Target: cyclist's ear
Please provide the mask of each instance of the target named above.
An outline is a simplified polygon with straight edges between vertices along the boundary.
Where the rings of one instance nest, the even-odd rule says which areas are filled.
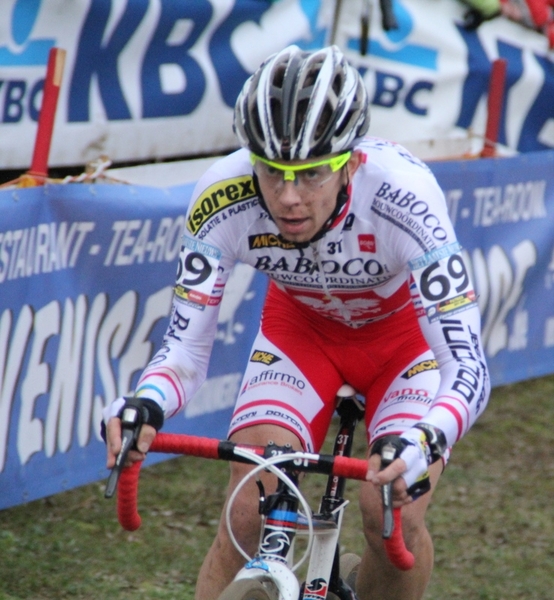
[[[348,173],[348,180],[350,181],[359,167],[362,163],[363,159],[363,153],[359,150],[355,150],[352,154],[346,165]]]

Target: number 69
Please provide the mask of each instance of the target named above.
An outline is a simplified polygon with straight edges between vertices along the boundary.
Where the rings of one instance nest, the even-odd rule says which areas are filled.
[[[451,289],[451,279],[457,293],[461,292],[469,285],[469,277],[461,255],[453,255],[449,257],[446,267],[448,276],[443,273],[432,274],[440,267],[440,263],[436,262],[432,264],[423,271],[420,282],[421,292],[426,299],[433,301],[439,301],[448,297]]]

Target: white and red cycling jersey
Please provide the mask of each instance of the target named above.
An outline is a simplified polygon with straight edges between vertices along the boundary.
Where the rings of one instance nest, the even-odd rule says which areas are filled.
[[[272,280],[229,432],[256,423],[274,423],[293,430],[308,448],[319,448],[333,412],[333,399],[340,384],[347,381],[367,397],[366,421],[371,440],[385,433],[399,433],[421,420],[443,429],[450,446],[464,435],[487,405],[490,383],[480,339],[480,318],[475,293],[440,189],[429,168],[399,145],[369,137],[356,147],[364,157],[348,188],[349,199],[326,235],[303,248],[284,240],[259,201],[248,151],[241,149],[215,163],[197,183],[188,210],[170,321],[162,346],[140,377],[136,394],[158,401],[168,417],[180,411],[205,379],[217,324],[218,312],[227,279],[237,260],[252,266]]]

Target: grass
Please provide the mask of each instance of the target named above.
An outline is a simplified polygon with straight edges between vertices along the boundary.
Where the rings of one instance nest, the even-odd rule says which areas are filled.
[[[123,599],[192,600],[196,573],[215,533],[227,478],[227,464],[190,458],[179,458],[145,469],[141,481],[141,511],[144,525],[135,533],[124,532],[117,524],[114,503],[103,498],[104,481],[0,512],[0,600]],[[551,427],[554,422],[554,376],[494,389],[489,407],[472,431],[456,446],[451,462],[442,479],[428,514],[428,524],[435,543],[435,571],[425,599],[515,600],[551,600],[553,596],[554,534],[552,499],[554,495],[554,446]],[[345,519],[343,543],[349,551],[360,551],[361,545],[354,492],[352,506]],[[321,493],[324,482],[314,476],[307,482],[314,493]],[[362,436],[355,445],[361,452]]]

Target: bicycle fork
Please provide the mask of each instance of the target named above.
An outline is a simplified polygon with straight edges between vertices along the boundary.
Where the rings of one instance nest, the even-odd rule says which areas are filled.
[[[298,600],[300,592],[299,583],[290,566],[289,559],[291,557],[298,525],[298,500],[283,481],[279,480],[276,492],[266,498],[262,483],[257,481],[260,492],[260,512],[265,516],[257,556],[248,562],[237,575],[236,579],[247,578],[254,578],[275,584],[279,595],[279,600]],[[289,474],[289,478],[297,485],[297,476]]]

